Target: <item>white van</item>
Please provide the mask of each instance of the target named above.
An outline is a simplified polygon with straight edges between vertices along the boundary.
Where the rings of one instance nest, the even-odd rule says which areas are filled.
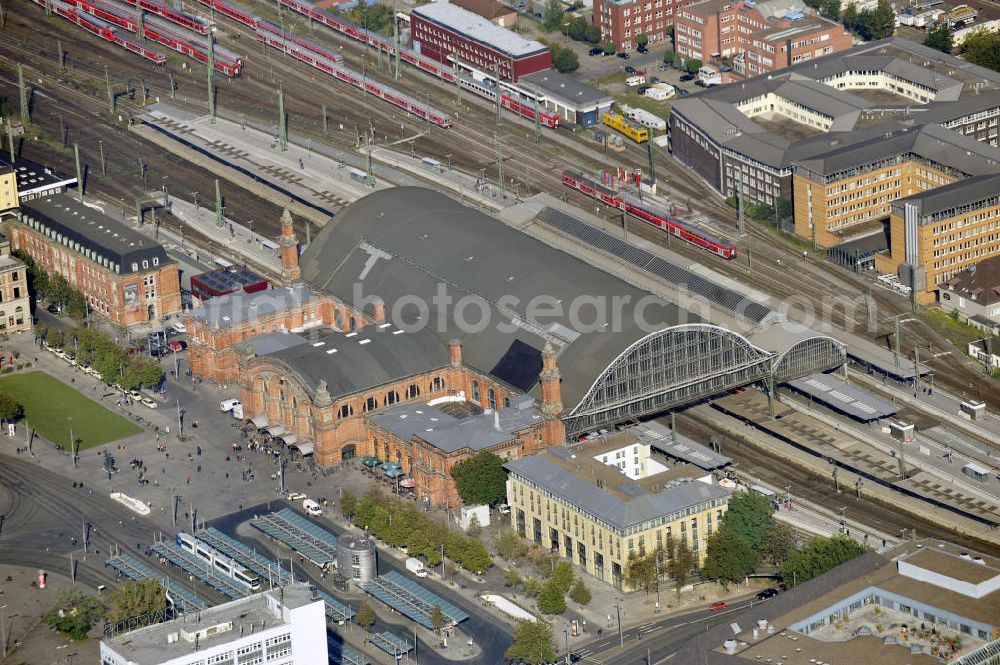
[[[220,402],[220,412],[230,412],[234,418],[242,418],[243,416],[242,402],[237,399],[230,399]]]
[[[303,500],[302,506],[304,511],[308,514],[312,516],[321,516],[323,513],[321,506],[315,501],[307,498],[308,499]]]

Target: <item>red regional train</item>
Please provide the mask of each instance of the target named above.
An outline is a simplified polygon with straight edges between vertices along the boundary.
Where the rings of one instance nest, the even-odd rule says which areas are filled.
[[[734,259],[737,255],[737,246],[731,241],[722,240],[699,228],[665,211],[658,211],[651,206],[633,198],[608,188],[577,172],[563,171],[562,183],[573,188],[610,206],[621,210],[634,217],[671,235],[685,240],[725,259]]]
[[[60,0],[49,0],[49,6],[53,12],[100,38],[117,45],[125,49],[157,64],[163,64],[166,60],[165,55],[133,40],[119,33],[117,27],[101,19],[78,10],[74,7]],[[35,3],[42,7],[46,6],[46,0],[34,0]]]

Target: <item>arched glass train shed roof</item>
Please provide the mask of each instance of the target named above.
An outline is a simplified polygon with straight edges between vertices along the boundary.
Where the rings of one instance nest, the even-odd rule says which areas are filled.
[[[767,380],[776,369],[781,381],[831,369],[843,363],[842,345],[827,337],[794,333],[774,324],[748,337],[706,322],[678,306],[643,291],[577,257],[550,246],[482,212],[427,188],[403,187],[375,192],[353,203],[315,237],[301,259],[302,277],[311,287],[372,312],[372,298],[382,299],[394,328],[425,336],[432,330],[440,353],[454,337],[463,340],[463,362],[504,382],[521,392],[537,394],[542,349],[548,341],[557,349],[566,424],[570,435],[680,407],[737,387]]]

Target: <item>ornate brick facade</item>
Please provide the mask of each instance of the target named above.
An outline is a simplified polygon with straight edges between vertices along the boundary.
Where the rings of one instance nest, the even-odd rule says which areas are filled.
[[[404,378],[360,392],[335,398],[331,397],[324,380],[314,387],[279,359],[255,356],[248,345],[241,346],[238,364],[244,415],[247,420],[265,416],[268,427],[282,427],[302,441],[311,440],[314,445],[314,459],[320,466],[329,467],[356,456],[373,456],[398,463],[416,481],[415,492],[432,505],[458,505],[460,501],[449,472],[452,466],[475,453],[470,447],[447,452],[416,436],[411,440],[404,440],[373,422],[372,417],[393,406],[452,400],[466,400],[488,410],[502,408],[514,396],[510,389],[491,378],[462,364],[460,344],[456,341],[450,344],[448,365],[430,372]],[[559,415],[562,409],[557,379],[542,392],[547,398],[540,407],[544,416],[490,450],[508,459],[515,459],[564,442],[565,434]],[[559,373],[552,353],[548,367],[550,380]]]

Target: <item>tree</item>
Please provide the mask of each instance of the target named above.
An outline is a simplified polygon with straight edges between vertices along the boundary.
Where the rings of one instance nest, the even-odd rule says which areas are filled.
[[[475,455],[453,466],[449,472],[456,482],[456,488],[463,502],[466,506],[483,505],[492,505],[502,502],[506,496],[506,472],[503,467],[503,460],[488,450],[483,450]]]
[[[664,54],[663,58],[663,62],[668,66],[673,64],[675,58],[675,54],[673,51],[668,49]]]
[[[592,44],[599,44],[601,37],[601,30],[596,24],[588,22],[585,33],[585,37],[586,41]]]
[[[894,11],[887,0],[878,0],[878,3],[874,9],[864,9],[857,17],[857,30],[862,37],[867,40],[878,40],[890,37],[894,34],[896,17]]]
[[[721,581],[727,589],[729,583],[741,580],[752,572],[756,564],[756,556],[748,543],[727,528],[721,528],[709,537],[707,545],[707,556],[702,572],[710,578]]]
[[[532,598],[537,597],[541,591],[542,585],[537,579],[530,577],[526,577],[523,581],[524,594]]]
[[[675,52],[673,61],[672,65],[675,69],[679,70],[683,69],[684,61],[680,54]]]
[[[846,30],[853,31],[857,28],[858,12],[857,7],[855,2],[851,1],[845,7],[841,21]]]
[[[522,581],[522,577],[516,568],[511,567],[505,570],[504,577],[504,586],[510,588],[516,588]]]
[[[567,73],[575,71],[579,66],[579,60],[576,51],[553,44],[550,48],[552,55],[553,66],[561,73]]]
[[[45,623],[57,630],[68,635],[75,640],[84,640],[91,627],[99,621],[104,612],[104,607],[100,600],[92,596],[87,596],[77,587],[71,586],[63,589],[57,597],[57,606],[42,616]]]
[[[544,614],[552,615],[561,614],[566,610],[566,606],[564,592],[555,581],[551,579],[542,585],[538,598],[538,606],[540,611]]]
[[[1000,37],[989,32],[983,28],[979,28],[971,33],[963,40],[962,49],[965,58],[968,62],[1000,72]]]
[[[357,499],[353,493],[348,490],[344,490],[340,499],[340,509],[344,517],[350,520],[354,513],[357,503]]]
[[[854,540],[842,535],[837,535],[829,538],[817,537],[807,542],[803,550],[793,550],[779,570],[786,584],[797,585],[814,578],[864,553],[868,549]]]
[[[0,423],[5,422],[13,422],[22,418],[24,414],[23,405],[16,400],[12,395],[5,393],[0,393]]]
[[[658,580],[655,553],[651,552],[644,555],[639,555],[633,552],[629,555],[624,572],[624,578],[625,584],[633,589],[643,588],[647,594],[658,585]]]
[[[819,8],[822,16],[833,21],[837,21],[840,17],[841,9],[841,0],[824,0]]]
[[[722,519],[720,527],[729,530],[748,544],[754,551],[758,548],[764,536],[773,526],[773,506],[771,500],[760,494],[750,491],[734,493],[731,497],[726,512]]]
[[[505,657],[509,662],[523,663],[527,665],[542,665],[554,662],[556,657],[553,647],[553,635],[551,625],[544,621],[525,621],[519,621],[514,630],[513,643],[505,652]]]
[[[670,561],[669,571],[671,576],[674,580],[676,593],[679,599],[683,587],[690,578],[691,572],[695,565],[695,558],[688,546],[686,540],[681,540],[673,546],[673,555]]]
[[[635,41],[637,46],[643,46],[649,44],[649,38],[646,34],[641,34],[635,37]]]
[[[572,566],[568,561],[560,561],[554,565],[549,581],[555,584],[564,594],[568,592],[572,584],[574,578],[574,574]]]
[[[946,53],[950,53],[953,47],[953,35],[947,23],[943,22],[937,25],[928,31],[923,43],[926,46]]]
[[[569,594],[570,598],[580,606],[586,606],[592,600],[592,593],[582,579],[577,579]]]
[[[528,545],[515,531],[508,529],[501,532],[495,544],[498,554],[505,559],[512,561],[517,560],[525,556],[528,551]]]
[[[544,16],[545,16],[542,27],[545,32],[553,32],[559,30],[565,16],[565,12],[561,3],[559,0],[546,0]]]
[[[167,606],[167,601],[164,587],[160,581],[154,578],[145,578],[139,581],[125,580],[110,594],[107,615],[108,620],[112,622],[124,621],[132,617],[164,611]]]
[[[51,347],[62,348],[65,342],[65,337],[63,331],[57,328],[49,328],[46,338],[46,343]]]
[[[614,55],[617,50],[616,45],[612,42],[607,42],[602,46],[604,55]]]
[[[684,68],[688,73],[695,74],[701,69],[702,65],[702,61],[698,59],[692,59],[684,60]]]
[[[375,612],[367,600],[363,601],[358,609],[355,619],[356,623],[362,627],[366,632],[370,632],[376,620]]]
[[[439,603],[435,603],[430,617],[435,634],[439,636],[444,622],[444,616]]]
[[[586,40],[587,32],[588,22],[583,16],[573,19],[566,27],[566,34],[572,39],[576,41],[582,41]]]
[[[768,563],[775,566],[779,566],[786,561],[791,551],[795,549],[795,534],[791,527],[783,523],[775,522],[772,528],[767,532],[762,540],[758,553],[760,562]]]

